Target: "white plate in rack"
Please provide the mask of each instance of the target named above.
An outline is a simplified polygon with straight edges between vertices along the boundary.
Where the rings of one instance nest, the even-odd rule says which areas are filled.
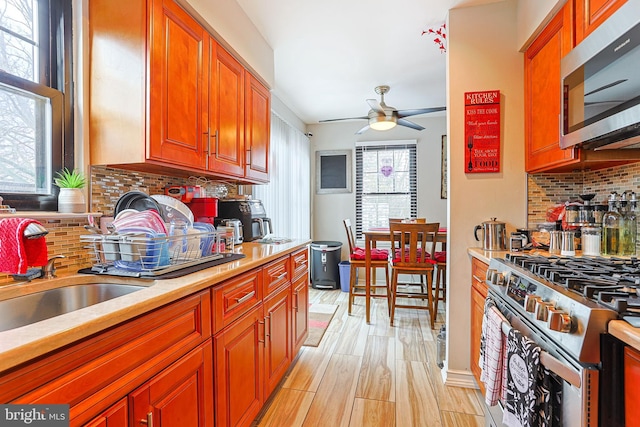
[[[150,195],[160,206],[162,215],[166,222],[170,223],[173,220],[181,220],[186,222],[189,228],[193,227],[194,216],[188,206],[182,202],[170,196],[164,195]]]

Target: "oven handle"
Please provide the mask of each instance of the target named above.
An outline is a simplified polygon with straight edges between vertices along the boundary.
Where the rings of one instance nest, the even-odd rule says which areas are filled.
[[[540,355],[540,363],[564,380],[577,388],[581,387],[582,380],[579,372],[561,361],[544,350],[541,350]],[[502,322],[502,331],[506,336],[512,328],[508,322]]]

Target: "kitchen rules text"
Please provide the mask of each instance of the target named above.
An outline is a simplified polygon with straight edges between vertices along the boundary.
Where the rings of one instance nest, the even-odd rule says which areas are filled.
[[[486,91],[482,92],[465,92],[465,173],[491,173],[500,171],[500,91]]]

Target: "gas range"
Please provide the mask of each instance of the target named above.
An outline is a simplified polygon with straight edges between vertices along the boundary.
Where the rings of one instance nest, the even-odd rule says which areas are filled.
[[[607,299],[612,292],[623,294],[620,290],[631,286],[631,274],[622,260],[616,260],[570,257],[552,257],[518,254],[508,254],[504,259],[492,258],[487,273],[487,282],[492,296],[508,306],[503,310],[527,325],[549,352],[562,354],[582,364],[596,364],[600,362],[600,334],[606,332],[608,322],[620,316],[614,305],[620,301],[619,297],[609,299],[609,304],[601,302],[598,298]],[[640,263],[638,263],[638,276],[640,279]],[[631,295],[625,291],[625,299]]]
[[[550,257],[515,254],[507,254],[506,260],[532,272],[536,275],[564,288],[597,302],[622,314],[640,314],[640,260],[633,258],[626,259],[618,258],[590,257]]]

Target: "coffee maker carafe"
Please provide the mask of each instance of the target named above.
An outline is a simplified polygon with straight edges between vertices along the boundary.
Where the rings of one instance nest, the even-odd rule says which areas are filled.
[[[242,224],[244,241],[251,241],[263,238],[268,234],[273,234],[271,219],[267,217],[265,209],[261,201],[253,199],[251,200],[220,200],[218,206],[218,216],[215,221],[221,221],[225,219],[239,219]]]

